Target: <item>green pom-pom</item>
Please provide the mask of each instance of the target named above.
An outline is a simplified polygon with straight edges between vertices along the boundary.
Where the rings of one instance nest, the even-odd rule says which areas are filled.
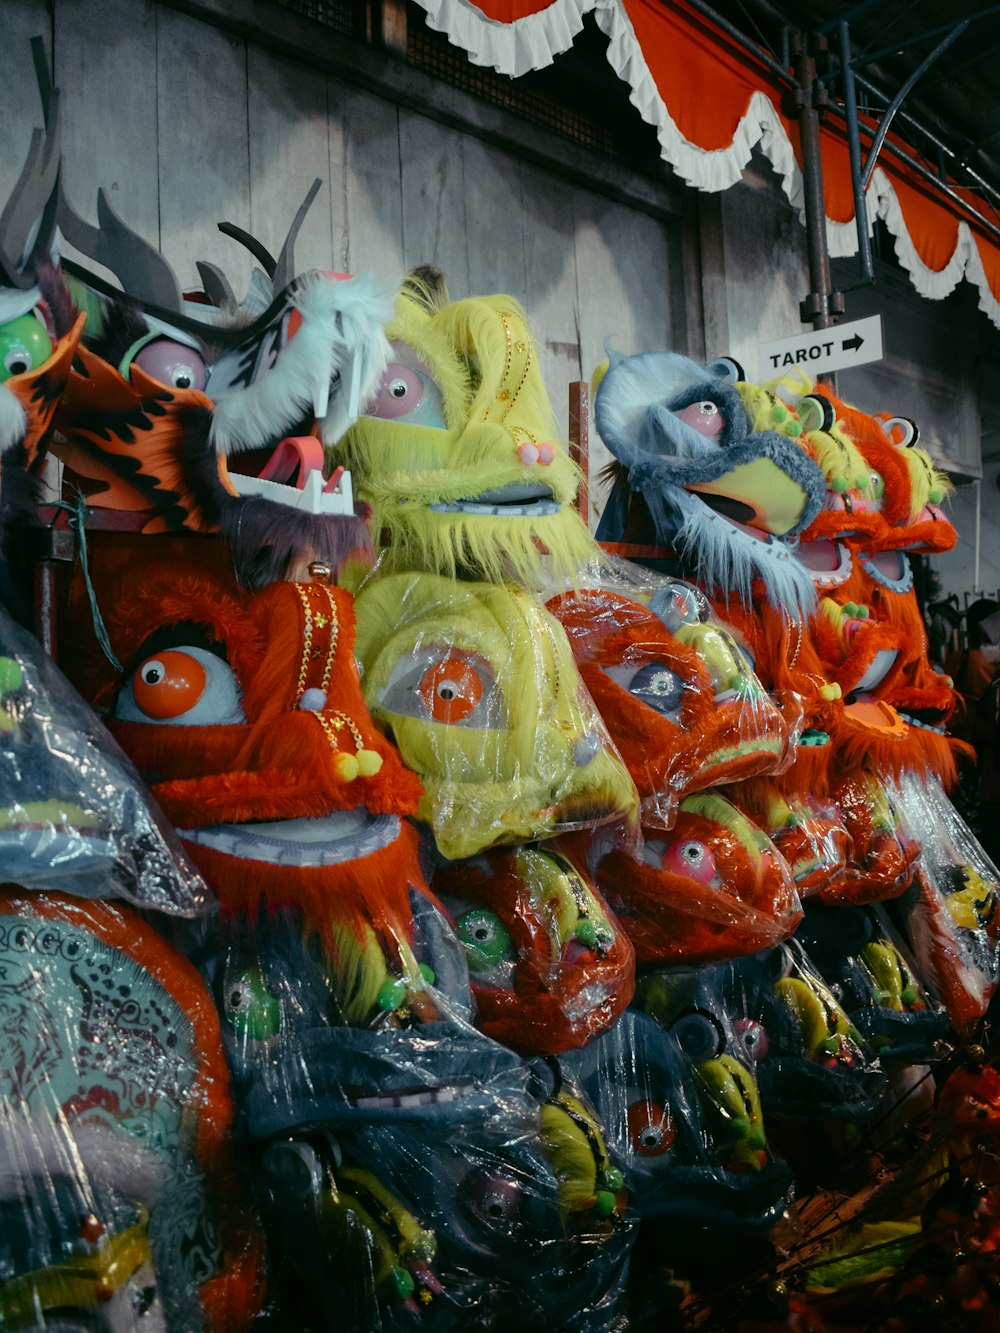
[[[830,483],[831,490],[838,494],[842,494],[847,491],[849,487],[847,479],[842,477],[836,477]]]
[[[0,692],[8,692],[19,688],[23,682],[23,673],[19,664],[15,659],[7,656],[0,656]]]
[[[777,422],[784,422],[789,415],[786,407],[780,403],[776,402],[773,405],[773,419]]]
[[[901,998],[904,1003],[908,1005],[913,1005],[918,999],[918,993],[915,986],[911,984],[905,987],[901,994]]]
[[[380,987],[377,997],[378,1007],[389,1013],[399,1007],[405,998],[407,990],[405,982],[401,979],[389,979]]]
[[[411,1296],[415,1289],[415,1283],[413,1277],[406,1269],[395,1268],[391,1271],[389,1279],[393,1292],[399,1299],[404,1300]]]
[[[583,919],[578,922],[575,932],[575,937],[578,942],[589,948],[595,947],[597,942],[597,931],[593,922],[587,919]]]
[[[624,1184],[624,1177],[621,1171],[613,1167],[607,1169],[603,1174],[603,1183],[607,1190],[616,1193],[621,1190]]]
[[[436,975],[432,967],[426,963],[419,963],[419,972],[427,984],[433,986],[435,983]]]
[[[604,1217],[609,1216],[614,1213],[617,1201],[614,1194],[604,1190],[598,1190],[595,1195],[595,1201],[594,1208],[598,1215]]]
[[[797,420],[789,420],[783,429],[785,434],[791,438],[796,438],[800,436],[802,432],[802,426]]]

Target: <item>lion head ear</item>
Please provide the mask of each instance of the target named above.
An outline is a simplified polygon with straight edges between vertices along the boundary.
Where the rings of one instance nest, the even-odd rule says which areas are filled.
[[[715,359],[708,365],[707,369],[710,374],[727,381],[731,385],[746,381],[746,374],[740,363],[730,356],[724,356]]]
[[[919,426],[912,418],[882,413],[876,414],[875,418],[887,438],[898,447],[903,448],[913,447],[918,444],[920,436]]]
[[[432,264],[421,264],[410,270],[404,278],[402,288],[403,294],[431,315],[447,306],[450,300],[447,285],[446,275],[440,267]]]
[[[823,431],[828,433],[836,423],[836,414],[830,400],[822,395],[806,394],[795,405],[804,432]]]

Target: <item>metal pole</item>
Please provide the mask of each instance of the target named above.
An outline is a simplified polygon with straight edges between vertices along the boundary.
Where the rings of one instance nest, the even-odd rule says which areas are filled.
[[[842,297],[833,291],[826,231],[826,220],[820,140],[820,122],[815,58],[808,48],[805,34],[800,32],[793,36],[792,47],[793,67],[801,92],[801,109],[798,117],[801,152],[810,290],[800,307],[802,322],[811,322],[817,331],[836,325],[836,315],[843,310]],[[819,374],[818,381],[832,386],[834,382],[830,374]]]
[[[862,166],[855,78],[851,58],[849,24],[842,20],[838,26],[844,102],[848,133],[847,137],[850,161],[861,274],[860,285],[872,285],[875,280],[868,221],[865,189],[861,179]]]

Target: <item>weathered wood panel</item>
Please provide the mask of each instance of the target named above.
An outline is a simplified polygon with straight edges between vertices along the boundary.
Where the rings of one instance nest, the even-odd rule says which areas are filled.
[[[0,211],[6,202],[25,162],[33,129],[44,124],[30,49],[30,40],[42,35],[48,52],[51,71],[52,23],[48,6],[38,0],[4,0],[0,22],[0,85],[4,90],[2,149],[0,153]]]
[[[331,268],[334,258],[329,173],[330,158],[326,77],[255,47],[249,47],[247,60],[249,95],[247,128],[250,176],[250,231],[277,257],[295,214],[316,177],[323,182],[303,224],[295,246],[296,267]]]
[[[244,249],[218,231],[218,223],[229,219],[245,226],[250,215],[250,189],[247,129],[247,54],[245,44],[172,10],[161,8],[157,14],[157,90],[160,190],[160,247],[185,288],[201,286],[195,261],[208,260],[217,263],[227,275],[238,298],[245,292],[251,271],[251,258]]]
[[[476,201],[468,199],[468,186],[464,172],[462,135],[457,131],[437,125],[423,117],[404,111],[399,116],[399,153],[404,253],[406,267],[428,262],[439,265],[447,274],[451,295],[456,296],[469,295],[469,268],[467,244],[467,204],[473,208]]]
[[[351,272],[371,271],[395,279],[403,272],[403,232],[397,108],[386,101],[329,80],[329,172],[332,185],[335,247],[339,270]]]
[[[73,0],[55,0],[54,78],[62,96],[65,185],[79,212],[95,222],[97,187],[103,186],[113,207],[128,225],[154,244],[159,244],[159,183],[157,105],[157,7],[146,0],[103,0],[99,7]]]
[[[468,258],[468,294],[486,295],[501,292],[510,295],[525,305],[529,296],[524,249],[523,166],[506,153],[465,135],[461,145],[464,182],[466,190],[466,229],[465,242]]]

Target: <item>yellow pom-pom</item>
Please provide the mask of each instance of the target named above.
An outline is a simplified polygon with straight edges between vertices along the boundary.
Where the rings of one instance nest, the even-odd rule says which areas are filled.
[[[841,686],[837,683],[832,683],[821,686],[820,693],[825,700],[832,700],[839,699],[842,694]]]
[[[359,771],[359,764],[356,756],[348,753],[341,753],[336,756],[335,763],[335,769],[339,778],[343,781],[350,782],[357,778]]]
[[[375,751],[368,749],[361,749],[356,756],[359,774],[364,777],[371,777],[379,772],[383,764],[383,757]]]

